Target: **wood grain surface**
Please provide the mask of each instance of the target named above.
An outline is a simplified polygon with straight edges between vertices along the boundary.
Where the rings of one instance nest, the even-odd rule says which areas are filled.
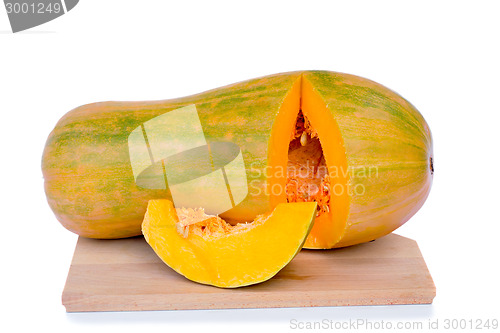
[[[436,294],[435,286],[416,242],[394,233],[372,242],[340,249],[326,250],[303,250],[281,271],[269,281],[256,285],[233,289],[224,289],[195,283],[176,273],[160,260],[142,237],[114,240],[98,240],[79,237],[62,297],[62,302],[68,312],[199,309],[293,307],[366,305],[407,304],[431,303]]]

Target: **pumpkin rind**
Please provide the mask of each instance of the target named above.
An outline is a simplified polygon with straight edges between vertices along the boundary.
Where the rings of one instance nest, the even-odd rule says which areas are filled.
[[[136,186],[130,162],[127,139],[132,131],[146,121],[171,110],[195,104],[208,142],[231,141],[241,148],[247,169],[248,181],[255,190],[237,208],[222,216],[230,220],[251,221],[257,215],[271,211],[269,196],[265,190],[268,149],[273,124],[283,102],[301,73],[286,73],[251,80],[216,89],[196,95],[172,100],[148,102],[107,102],[84,105],[69,112],[59,121],[48,137],[42,159],[42,169],[45,180],[45,191],[48,202],[59,221],[68,229],[82,236],[107,239],[141,235],[141,224],[149,199],[168,198],[168,191],[146,189]]]

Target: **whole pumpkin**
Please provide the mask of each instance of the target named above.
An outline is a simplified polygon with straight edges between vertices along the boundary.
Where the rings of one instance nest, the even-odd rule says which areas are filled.
[[[171,100],[139,102],[105,102],[81,106],[63,116],[48,137],[42,159],[42,168],[48,202],[60,222],[68,229],[82,236],[94,238],[121,238],[139,235],[149,199],[172,199],[176,176],[164,177],[169,160],[153,153],[156,148],[153,138],[180,138],[163,145],[164,149],[175,149],[189,131],[175,115],[180,110],[195,110],[209,151],[219,143],[234,145],[240,153],[246,176],[232,184],[239,188],[247,186],[247,192],[237,200],[231,196],[232,208],[221,212],[220,216],[231,222],[251,221],[258,215],[272,211],[281,202],[317,201],[318,209],[314,225],[305,244],[306,248],[328,248],[348,246],[372,240],[392,232],[417,212],[427,198],[433,178],[433,157],[431,133],[422,115],[404,98],[382,85],[357,76],[327,71],[299,71],[272,75],[234,84],[195,95]],[[203,174],[200,163],[173,166],[187,179],[194,179]],[[151,186],[140,170],[148,170],[150,179],[164,179],[164,186]],[[198,185],[199,193],[210,193],[212,185],[205,182]],[[148,128],[148,124],[169,113],[163,119],[162,126]]]

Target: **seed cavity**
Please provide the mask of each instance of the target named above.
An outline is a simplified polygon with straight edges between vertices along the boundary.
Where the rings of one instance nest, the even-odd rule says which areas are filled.
[[[296,119],[295,129],[291,135],[288,154],[286,193],[287,202],[316,202],[318,203],[316,216],[330,213],[330,180],[325,158],[324,159],[321,143],[316,132],[302,112],[300,111]]]

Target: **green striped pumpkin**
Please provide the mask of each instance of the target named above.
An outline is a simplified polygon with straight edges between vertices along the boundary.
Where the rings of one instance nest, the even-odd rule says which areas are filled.
[[[423,117],[410,103],[394,92],[372,81],[351,75],[324,71],[305,71],[276,74],[238,83],[191,96],[165,101],[130,102],[105,102],[81,106],[63,116],[48,137],[42,159],[42,168],[48,202],[60,222],[68,229],[82,236],[94,238],[121,238],[141,235],[141,225],[149,199],[170,198],[170,189],[149,189],[137,185],[131,163],[128,140],[131,133],[149,120],[179,108],[195,105],[207,143],[230,142],[240,147],[245,166],[249,193],[240,204],[220,216],[232,221],[251,221],[257,215],[271,211],[277,204],[286,200],[284,193],[275,194],[269,189],[274,185],[285,186],[286,176],[275,176],[270,170],[286,166],[289,140],[299,108],[307,115],[318,132],[331,173],[332,188],[344,187],[345,191],[338,195],[332,194],[330,214],[316,221],[305,246],[311,248],[330,248],[350,245],[375,239],[391,232],[409,219],[421,207],[429,192],[432,179],[432,143],[430,131]],[[186,166],[195,170],[197,165]]]

